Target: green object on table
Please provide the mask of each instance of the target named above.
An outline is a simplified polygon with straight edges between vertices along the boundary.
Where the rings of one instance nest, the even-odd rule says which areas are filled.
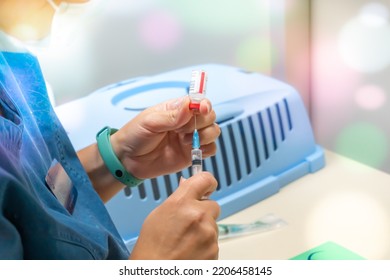
[[[296,256],[289,260],[363,260],[364,258],[353,252],[333,242],[329,241]]]

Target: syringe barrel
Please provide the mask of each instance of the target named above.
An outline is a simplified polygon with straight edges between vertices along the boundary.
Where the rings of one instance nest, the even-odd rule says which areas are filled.
[[[194,175],[202,171],[202,150],[198,149],[194,149],[191,151],[192,161],[192,165],[191,170],[192,168],[192,175]]]

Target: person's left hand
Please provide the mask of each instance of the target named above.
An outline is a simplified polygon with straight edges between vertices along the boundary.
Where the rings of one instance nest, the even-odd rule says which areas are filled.
[[[201,148],[203,152],[203,158],[211,156],[216,153],[216,145],[215,141],[220,134],[220,128],[215,122],[216,116],[209,100],[207,99],[202,100],[199,111],[195,112],[189,108],[190,101],[189,97],[184,97],[177,99],[168,101],[149,108],[143,111],[119,130],[118,132],[111,136],[111,142],[115,152],[122,163],[128,171],[136,177],[142,179],[151,178],[170,173],[177,172],[189,166],[191,162],[192,136],[194,130],[195,122],[194,118],[196,114],[196,127],[199,133]]]

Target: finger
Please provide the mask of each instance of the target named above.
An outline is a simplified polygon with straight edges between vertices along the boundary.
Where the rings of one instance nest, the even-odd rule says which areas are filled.
[[[201,145],[206,145],[216,141],[216,139],[220,136],[221,132],[221,131],[220,127],[216,124],[214,122],[214,124],[199,130],[198,131],[199,136]],[[183,135],[181,140],[183,144],[188,144],[188,145],[192,144],[193,138],[193,131],[190,132]]]
[[[216,143],[210,143],[210,144],[202,146],[201,145],[202,155],[203,159],[207,158],[211,156],[214,156],[217,152],[217,147]]]
[[[195,122],[194,118],[196,118],[196,128],[199,130],[214,124],[216,120],[216,114],[214,110],[213,110],[208,113],[209,114],[204,115],[194,114],[193,116],[188,122],[178,129],[175,131],[182,133],[190,133],[194,131],[195,127]]]
[[[198,131],[199,136],[201,145],[206,145],[215,142],[218,137],[220,136],[221,132],[220,126],[215,123],[211,125],[206,127],[199,130]]]
[[[187,180],[187,179],[181,176],[179,182],[179,184],[181,184]]]
[[[211,156],[217,155],[216,154],[218,149],[217,148],[217,144],[214,142],[212,142],[212,143],[204,145],[201,145],[200,149],[202,150],[202,158],[205,159]],[[185,151],[187,155],[188,153],[188,162],[192,161],[191,160],[190,154],[192,149],[192,146],[190,145],[187,146]]]
[[[201,115],[205,115],[209,114],[209,111],[210,113],[212,109],[212,105],[209,99],[205,98],[207,99],[203,99],[200,104],[199,111],[199,112]]]
[[[197,129],[201,129],[205,127],[209,126],[215,123],[216,119],[216,114],[214,110],[211,110],[208,114],[202,115],[197,115],[196,117]]]
[[[212,223],[213,225],[220,215],[221,209],[219,205],[216,201],[212,200],[202,200],[200,203],[201,206],[213,219]],[[218,228],[215,229],[218,230]]]
[[[198,200],[202,200],[205,195],[209,195],[214,192],[218,184],[216,180],[211,173],[207,172],[201,172],[187,179],[184,183],[180,184],[179,188],[176,190],[180,193],[190,198]]]
[[[161,132],[178,129],[185,125],[189,122],[193,115],[189,108],[189,98],[182,97],[184,98],[175,99],[159,104],[144,111],[141,118],[142,122],[142,126],[147,129],[154,132]]]

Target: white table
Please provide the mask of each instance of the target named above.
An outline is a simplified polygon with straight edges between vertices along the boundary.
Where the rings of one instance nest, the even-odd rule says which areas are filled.
[[[256,259],[279,260],[288,259],[315,247],[327,241],[332,241],[346,248],[367,259],[390,259],[390,175],[341,156],[329,151],[325,151],[326,166],[318,172],[307,175],[281,189],[280,192],[248,208],[222,220],[223,223],[237,223],[250,222],[269,213],[273,213],[287,222],[287,226],[269,232],[261,233],[220,241],[220,259]]]

